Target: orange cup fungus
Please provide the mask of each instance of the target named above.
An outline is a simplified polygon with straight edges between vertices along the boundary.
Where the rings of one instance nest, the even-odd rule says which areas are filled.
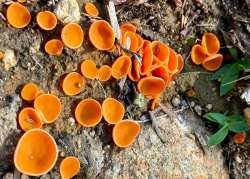
[[[233,137],[233,141],[237,144],[243,144],[244,143],[246,138],[246,134],[244,133],[239,132],[241,133],[236,133]]]
[[[140,77],[140,68],[141,70],[140,63],[137,61],[139,60],[133,59],[132,64],[132,66],[128,74],[129,78],[133,81],[139,81]]]
[[[98,16],[99,14],[99,12],[95,5],[92,3],[86,3],[84,7],[86,13],[92,16]]]
[[[136,33],[136,28],[133,24],[129,23],[125,23],[121,25],[120,26],[121,31],[125,31],[123,32],[128,31],[135,33]]]
[[[115,124],[122,120],[125,112],[125,109],[122,103],[119,101],[113,98],[106,98],[103,103],[102,106],[102,111],[104,119],[110,124]]]
[[[69,156],[62,160],[62,161],[60,165],[60,172],[62,179],[69,179],[75,176],[80,170],[80,162],[77,158],[73,156]]]
[[[69,23],[63,27],[61,34],[61,38],[64,44],[69,48],[75,49],[80,47],[82,45],[84,38],[84,33],[80,25],[75,23]]]
[[[53,13],[49,11],[42,11],[38,13],[36,17],[36,20],[40,28],[42,28],[44,30],[52,30],[56,27],[57,23],[57,18],[54,13]]]
[[[130,57],[129,57],[125,55],[118,57],[115,61],[112,66],[111,72],[112,76],[116,79],[120,79],[124,77],[129,73],[131,66],[131,61]]]
[[[161,78],[156,77],[152,76],[148,76],[150,77],[145,77],[141,79],[140,80],[137,85],[139,92],[143,94],[147,97],[155,98],[156,97],[160,96],[160,95],[164,90],[166,85],[165,84],[164,80]]]
[[[94,61],[92,60],[84,60],[81,64],[81,72],[85,77],[90,79],[94,79],[98,77],[98,70]]]
[[[169,84],[171,80],[170,79],[169,73],[166,67],[162,65],[160,65],[156,67],[151,71],[152,76],[158,77],[164,80],[166,84]]]
[[[32,83],[28,83],[25,85],[24,86],[21,91],[21,96],[24,100],[28,101],[32,101],[36,98],[36,94],[39,90],[36,84]]]
[[[201,45],[197,44],[193,46],[191,52],[191,58],[194,64],[199,65],[201,64],[203,60],[207,57],[205,50]]]
[[[42,117],[43,121],[43,122],[47,123],[51,123],[55,121],[58,117],[60,115],[61,109],[61,103],[58,97],[54,95],[50,94],[42,94],[35,99],[34,104],[34,108],[38,111],[39,111]]]
[[[95,47],[100,50],[107,50],[111,49],[114,45],[115,41],[115,33],[114,31],[108,22],[103,20],[98,20],[91,24],[91,25],[89,29],[89,38],[94,47]]]
[[[148,45],[147,43],[143,49],[142,61],[141,70],[141,75],[145,75],[150,71],[153,61],[153,52],[151,43],[148,43]]]
[[[127,120],[122,120],[116,124],[115,125],[113,129],[112,134],[113,140],[114,142],[118,147],[125,148],[132,144],[133,142],[136,138],[140,131],[140,125],[136,122],[132,120],[126,119]]]
[[[168,47],[168,46],[163,43],[159,41],[153,41],[152,44],[152,48],[154,56],[158,59],[159,59],[159,61],[163,63],[167,63],[168,62],[169,54],[170,56],[170,51]]]
[[[167,64],[167,66],[169,73],[174,73],[178,71],[178,58],[176,53],[173,49],[169,48],[169,58]]]
[[[31,129],[37,128],[41,128],[43,123],[41,117],[37,111],[33,108],[29,107],[26,107],[21,110],[18,116],[18,121],[20,126],[23,131],[27,131]]]
[[[76,72],[70,72],[72,73],[68,73],[65,77],[62,83],[62,88],[65,94],[69,96],[77,95],[78,94],[83,90],[85,85],[85,81],[83,76]]]
[[[62,41],[61,41],[57,39],[52,39],[47,42],[46,43],[44,48],[47,54],[52,55],[60,56],[62,53],[63,48],[63,44]]]
[[[175,73],[179,73],[183,70],[184,66],[184,62],[185,64],[183,57],[179,54],[177,55],[178,63],[177,72]]]
[[[18,28],[23,28],[27,26],[30,23],[31,17],[29,10],[24,6],[19,3],[15,2],[14,2],[10,5],[8,6],[7,11],[7,19],[8,21],[13,27]]]
[[[211,33],[204,33],[202,37],[202,39],[201,44],[205,51],[207,55],[212,55],[218,53],[218,52],[220,48],[220,43],[218,39],[215,34]]]
[[[89,98],[81,101],[77,106],[75,110],[75,117],[79,124],[80,124],[85,127],[91,127],[95,126],[101,121],[102,117],[102,110],[101,106],[99,102],[93,99]]]
[[[54,139],[49,133],[44,130],[40,129],[32,129],[23,134],[23,135],[20,139],[17,145],[14,155],[14,163],[16,168],[22,173],[31,176],[38,176],[43,175],[47,173],[52,169],[55,164],[57,159],[58,153],[57,145]]]
[[[220,68],[221,65],[223,60],[223,56],[220,54],[216,54],[209,56],[202,61],[202,65],[206,70],[211,71],[215,71]]]
[[[135,52],[137,51],[139,43],[138,42],[138,38],[136,34],[130,31],[126,31],[123,33],[122,42],[123,46],[130,50],[130,51]]]
[[[97,76],[98,80],[103,81],[108,81],[110,79],[111,75],[111,67],[107,65],[104,65],[100,67],[98,71],[98,78]]]

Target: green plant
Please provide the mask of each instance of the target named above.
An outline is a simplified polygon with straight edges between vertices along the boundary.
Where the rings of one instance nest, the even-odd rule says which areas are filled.
[[[240,72],[245,71],[245,70],[250,68],[250,59],[248,58],[239,58],[237,49],[235,48],[230,48],[229,51],[233,59],[233,62],[227,64],[218,70],[217,72],[213,74],[212,79],[212,80],[216,80],[220,82],[220,96],[222,96],[224,95],[235,87],[236,82],[240,75]]]
[[[225,114],[219,113],[206,113],[203,117],[209,120],[218,124],[220,128],[218,131],[209,138],[208,143],[209,146],[213,146],[218,144],[222,142],[230,131],[233,132],[237,133],[238,132],[245,132],[247,129],[247,124],[244,119],[241,115],[234,115],[226,116]]]

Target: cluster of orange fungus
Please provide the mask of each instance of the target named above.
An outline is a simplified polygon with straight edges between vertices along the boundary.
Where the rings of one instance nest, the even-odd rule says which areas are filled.
[[[47,123],[51,123],[55,121],[58,117],[60,115],[61,109],[61,103],[58,97],[52,94],[42,94],[35,99],[34,104],[34,108],[38,111],[39,111],[42,117],[43,121],[43,122]]]
[[[80,74],[76,72],[71,72],[67,74],[63,80],[62,84],[62,88],[65,94],[69,96],[77,95],[78,94],[83,90],[85,86],[85,82],[84,77]]]
[[[85,127],[91,127],[95,126],[101,121],[102,117],[102,111],[101,104],[97,101],[93,99],[89,98],[81,101],[77,106],[75,110],[75,117],[79,124],[80,124]]]
[[[64,44],[69,48],[75,49],[80,47],[82,45],[84,38],[84,33],[80,25],[76,23],[69,23],[63,27],[61,34],[61,38]]]
[[[108,122],[110,124],[115,124],[122,120],[125,112],[125,109],[122,103],[119,101],[113,98],[106,98],[103,103],[102,106],[103,116],[107,123]]]
[[[47,132],[41,129],[32,129],[23,134],[23,135],[20,139],[15,150],[14,157],[14,162],[15,166],[21,173],[32,176],[39,176],[47,173],[52,169],[55,164],[57,159],[58,153],[57,145],[53,137]]]
[[[69,156],[62,160],[62,161],[60,165],[60,172],[62,179],[69,179],[75,176],[80,170],[80,162],[77,158],[73,156]]]
[[[40,28],[42,28],[44,30],[52,30],[56,27],[57,23],[57,18],[54,13],[53,13],[49,11],[41,11],[43,12],[39,12],[36,17],[37,22]]]
[[[221,65],[223,61],[223,56],[220,54],[218,54],[220,47],[220,43],[218,39],[215,34],[211,33],[204,33],[202,37],[201,44],[202,45],[197,44],[192,47],[191,54],[191,58],[194,64],[200,65],[201,64],[206,70],[211,71],[215,71],[220,68]]]
[[[47,42],[46,43],[44,48],[46,53],[50,55],[54,55],[59,56],[62,54],[63,46],[63,44],[61,40],[56,39],[52,39]]]
[[[86,3],[84,7],[85,12],[90,15],[93,16],[98,16],[99,14],[99,12],[95,5],[92,3]]]
[[[7,14],[6,14],[8,22],[14,27],[17,28],[23,28],[27,26],[30,23],[31,17],[29,10],[24,6],[17,2],[14,2],[9,5],[7,9]]]
[[[114,45],[115,41],[115,33],[113,29],[110,24],[106,21],[102,20],[98,20],[91,24],[91,25],[89,29],[89,38],[94,47],[95,47],[100,50],[106,50],[106,51],[111,49]]]
[[[136,122],[132,120],[126,119],[115,124],[114,129],[113,127],[112,135],[114,143],[119,147],[125,148],[126,147],[130,146],[133,142],[139,133],[140,131],[140,125]]]

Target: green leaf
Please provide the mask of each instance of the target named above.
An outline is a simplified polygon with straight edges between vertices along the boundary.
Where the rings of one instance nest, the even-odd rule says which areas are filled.
[[[236,83],[237,82],[232,82],[237,79],[238,79],[239,75],[238,63],[234,63],[225,74],[226,75],[223,75],[220,87],[220,96],[222,96],[226,94],[228,92],[233,89]]]
[[[191,47],[194,45],[195,45],[197,38],[193,37],[191,37],[188,39],[187,40],[186,44]]]
[[[245,69],[250,69],[250,58],[241,58],[240,63],[240,64],[244,66]]]
[[[225,120],[227,122],[231,122],[240,121],[244,121],[244,118],[240,115],[229,115],[231,116],[227,116]]]
[[[213,146],[218,144],[222,142],[226,137],[229,131],[228,128],[228,126],[226,125],[224,126],[218,131],[209,138],[208,143],[209,146]]]
[[[227,64],[221,68],[215,73],[213,75],[211,79],[212,80],[219,80],[217,79],[222,78],[222,76],[224,76],[227,71],[230,70],[231,66],[235,63],[231,63]]]
[[[218,113],[206,113],[203,117],[213,122],[220,123],[218,124],[224,125],[225,123],[225,119],[227,118],[224,114]]]
[[[230,48],[228,49],[230,53],[234,60],[238,60],[238,52],[236,48]]]

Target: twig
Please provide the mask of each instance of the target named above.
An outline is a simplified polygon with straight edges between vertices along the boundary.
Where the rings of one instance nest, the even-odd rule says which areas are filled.
[[[102,20],[102,18],[98,16],[92,16],[86,13],[82,12],[81,14],[91,19],[95,19]]]
[[[0,18],[4,20],[5,22],[6,20],[6,19],[4,15],[0,12]]]
[[[195,71],[193,72],[188,72],[180,73],[179,76],[185,75],[188,74],[207,74],[211,75],[214,73],[208,72],[199,71]]]
[[[250,75],[249,75],[242,77],[238,79],[234,80],[224,84],[221,85],[223,86],[228,85],[242,80],[246,80],[250,79]]]
[[[105,90],[103,86],[99,80],[96,80],[99,85],[101,88],[104,94],[104,97],[107,98],[107,95]]]

